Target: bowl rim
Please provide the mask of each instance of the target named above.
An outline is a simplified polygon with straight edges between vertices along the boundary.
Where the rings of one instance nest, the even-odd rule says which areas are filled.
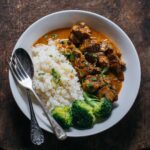
[[[126,113],[125,113],[116,121],[101,131],[98,131],[96,130],[87,134],[78,135],[73,135],[69,134],[68,137],[82,137],[89,136],[103,132],[109,129],[118,123],[126,116],[133,105],[135,101],[138,94],[140,88],[141,78],[141,66],[139,58],[136,50],[135,47],[130,39],[126,33],[122,30],[120,26],[119,26],[115,23],[109,19],[101,15],[90,11],[80,10],[62,10],[64,11],[59,11],[52,13],[51,13],[47,15],[42,17],[36,21],[31,24],[20,36],[17,41],[13,49],[12,53],[12,55],[15,49],[22,39],[25,33],[36,24],[44,20],[49,17],[54,15],[58,15],[62,13],[80,13],[92,15],[100,18],[113,25],[118,31],[119,29],[120,34],[123,34],[125,38],[129,41],[132,47],[132,49],[134,52],[136,58],[135,58],[138,64],[137,63],[138,67],[138,84],[137,89],[134,95],[134,99],[133,99],[131,104],[129,105],[131,106],[126,109]],[[12,76],[10,70],[9,71],[9,85],[11,89],[13,97],[17,104],[19,108],[28,119],[30,120],[30,118],[25,112],[22,107],[21,107],[16,99],[17,95],[18,94],[14,93],[19,91],[15,89],[13,89],[13,85],[11,79],[12,81]],[[54,133],[44,128],[40,123],[38,124],[42,127],[41,128],[49,132]]]

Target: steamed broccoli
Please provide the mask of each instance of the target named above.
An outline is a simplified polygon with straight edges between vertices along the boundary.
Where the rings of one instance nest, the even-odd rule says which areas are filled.
[[[72,106],[72,110],[73,124],[76,128],[81,128],[81,129],[85,128],[89,128],[92,127],[95,121],[96,120],[94,115],[93,112],[93,108],[84,101],[80,100],[77,100],[73,102]]]
[[[56,107],[51,111],[52,115],[59,124],[65,129],[67,129],[72,126],[72,121],[71,108],[68,106],[58,106]]]
[[[106,119],[111,113],[112,109],[112,102],[110,101],[106,98],[105,97],[100,99],[100,100],[95,96],[84,92],[83,95],[85,99],[85,100],[89,105],[93,107],[93,111],[97,119],[100,120]]]
[[[52,112],[52,115],[61,126],[65,129],[67,129],[73,125],[74,127],[82,129],[89,128],[93,126],[96,120],[101,120],[105,119],[111,114],[112,108],[112,102],[107,99],[108,98],[103,98],[99,99],[95,96],[84,92],[83,95],[85,100],[77,100],[73,102],[71,108],[68,106],[58,106],[54,108],[51,112]]]

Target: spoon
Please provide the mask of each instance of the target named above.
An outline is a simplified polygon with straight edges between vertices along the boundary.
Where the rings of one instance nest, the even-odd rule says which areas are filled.
[[[43,103],[33,89],[32,87],[30,90],[36,98],[37,100],[37,101],[41,107],[50,124],[53,131],[59,140],[63,140],[67,138],[67,136],[65,132],[62,128],[55,120],[50,114],[49,110],[45,107]],[[28,53],[22,48],[17,48],[19,49],[16,49],[15,53],[18,57],[22,65],[29,76],[30,76],[31,80],[32,80],[34,73],[34,69],[32,61]],[[31,117],[35,117],[33,118],[31,118],[31,130],[32,132],[32,125],[34,129],[35,130],[34,124],[35,126],[36,124],[36,127],[37,131],[42,131],[39,126],[38,123],[34,123],[38,121],[36,121],[35,113],[33,116],[32,111],[34,114],[32,103],[30,99],[30,95],[28,94],[29,101],[29,105],[32,107],[30,109],[31,113]],[[42,132],[34,132],[36,133],[31,132],[31,139],[31,141],[33,137],[38,133],[39,133],[38,137],[40,137],[40,133],[42,135],[43,139],[44,142],[44,137],[42,133]],[[29,90],[28,90],[27,93],[30,93],[28,92]],[[31,102],[31,106],[30,104]]]
[[[36,118],[35,115],[31,99],[30,92],[31,91],[27,90],[28,103],[29,105],[31,118],[30,131],[30,137],[33,144],[37,145],[41,145],[44,141],[44,135],[42,129],[40,128]],[[21,62],[22,66],[23,66],[27,73],[30,77],[32,79],[34,74],[34,70],[32,62],[29,56],[26,51],[22,50],[24,49],[18,48],[20,49],[16,49],[15,53],[13,54],[16,55]]]

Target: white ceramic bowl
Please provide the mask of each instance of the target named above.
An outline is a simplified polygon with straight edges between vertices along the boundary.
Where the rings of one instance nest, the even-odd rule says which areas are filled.
[[[130,39],[121,28],[114,23],[108,19],[100,15],[86,11],[76,10],[65,10],[67,11],[62,11],[50,14],[40,19],[31,25],[21,36],[15,45],[14,50],[19,47],[23,47],[25,49],[30,53],[32,44],[40,37],[49,31],[61,28],[70,27],[74,24],[80,21],[84,21],[91,27],[105,34],[113,40],[121,50],[123,55],[123,58],[126,63],[127,69],[125,72],[125,80],[117,101],[118,107],[114,109],[111,116],[105,121],[99,124],[95,124],[93,128],[84,130],[78,130],[73,128],[66,134],[70,137],[76,137],[87,136],[99,133],[111,127],[121,120],[127,113],[130,109],[134,102],[138,93],[139,87],[140,86],[141,72],[139,59],[135,48]],[[9,77],[10,85],[12,92],[16,102],[24,114],[30,119],[29,109],[27,104],[26,95],[23,91],[18,90],[17,86],[14,81],[11,74],[9,72]],[[34,104],[34,109],[40,126],[47,131],[51,132],[49,123],[45,117],[43,117],[41,108],[38,105]]]

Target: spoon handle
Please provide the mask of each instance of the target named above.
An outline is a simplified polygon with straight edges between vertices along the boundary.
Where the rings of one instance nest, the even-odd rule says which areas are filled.
[[[35,115],[33,108],[32,102],[31,99],[30,92],[31,91],[27,90],[27,94],[30,110],[31,120],[31,122],[30,131],[31,129],[30,133],[30,137],[33,144],[37,145],[41,145],[44,141],[44,135],[42,130],[39,126],[36,118]]]
[[[30,89],[36,98],[42,109],[45,115],[49,122],[54,133],[59,140],[64,140],[68,137],[67,136],[65,132],[61,126],[60,126],[50,114],[50,111],[45,107],[43,103],[33,89]]]

